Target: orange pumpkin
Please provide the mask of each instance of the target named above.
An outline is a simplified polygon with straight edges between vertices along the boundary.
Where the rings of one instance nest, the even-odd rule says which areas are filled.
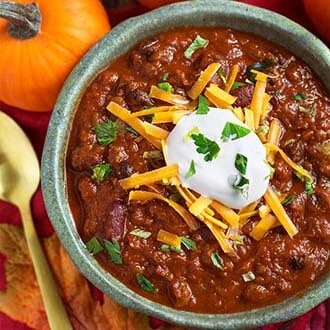
[[[74,66],[85,52],[98,40],[106,34],[110,29],[106,12],[98,0],[35,0],[33,4],[31,0],[20,0],[16,1],[0,1],[0,41],[0,100],[12,106],[31,111],[51,111],[64,81]]]

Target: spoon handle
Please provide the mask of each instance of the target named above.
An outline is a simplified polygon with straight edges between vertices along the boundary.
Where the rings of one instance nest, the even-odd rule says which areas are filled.
[[[52,330],[70,330],[72,327],[59,292],[51,270],[41,246],[34,226],[29,201],[18,206],[21,214],[24,230],[28,246],[31,256],[42,297],[47,317]]]

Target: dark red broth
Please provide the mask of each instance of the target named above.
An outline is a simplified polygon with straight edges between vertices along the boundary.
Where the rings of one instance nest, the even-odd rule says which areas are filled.
[[[73,122],[67,156],[67,182],[69,201],[80,234],[85,242],[96,236],[100,241],[115,239],[120,243],[123,265],[114,264],[105,249],[95,256],[101,265],[131,289],[152,300],[179,309],[204,313],[227,313],[251,309],[278,302],[303,290],[314,282],[329,268],[330,234],[330,159],[329,154],[330,120],[329,99],[325,90],[319,80],[307,65],[283,48],[253,35],[228,29],[214,28],[189,28],[170,31],[142,41],[98,75],[85,92]],[[291,239],[282,227],[273,228],[259,243],[250,237],[249,233],[258,220],[252,217],[242,229],[243,243],[234,245],[236,255],[231,257],[223,253],[218,243],[207,227],[200,222],[200,229],[191,231],[181,217],[168,205],[158,200],[128,203],[128,192],[122,189],[117,180],[130,176],[136,172],[142,173],[165,165],[163,160],[143,159],[144,152],[154,150],[151,144],[125,129],[126,125],[119,121],[117,139],[105,147],[97,142],[94,128],[99,123],[117,119],[105,108],[111,100],[134,112],[149,106],[164,105],[149,97],[150,86],[159,84],[168,73],[167,81],[174,87],[175,93],[185,95],[203,70],[212,62],[219,62],[224,75],[228,76],[231,67],[235,64],[239,65],[238,81],[243,82],[250,77],[245,70],[250,64],[272,62],[268,70],[279,77],[269,80],[267,91],[271,96],[272,110],[269,114],[266,123],[277,117],[285,128],[280,141],[280,146],[292,160],[301,165],[314,176],[314,193],[307,195],[304,184],[277,153],[272,186],[288,195],[295,194],[295,200],[284,208],[300,232]],[[198,245],[196,250],[182,249],[181,253],[162,251],[156,237],[161,228],[174,234],[191,238]],[[235,106],[249,107],[254,85],[247,84],[231,92],[238,97]],[[113,171],[103,182],[97,183],[92,177],[91,167],[102,163],[110,163]],[[208,46],[194,52],[190,60],[184,56],[184,52],[198,34],[208,40]],[[142,290],[136,279],[136,274],[142,274],[151,281],[158,291],[153,293]],[[223,261],[224,269],[220,270],[212,264],[210,257],[217,250]],[[151,236],[145,239],[129,234],[135,228],[151,232]],[[241,276],[250,271],[256,276],[253,281],[245,282]],[[165,197],[174,193],[170,188],[158,185]],[[223,83],[219,75],[215,75],[212,80],[221,87]],[[164,128],[171,130],[173,126],[162,124]]]

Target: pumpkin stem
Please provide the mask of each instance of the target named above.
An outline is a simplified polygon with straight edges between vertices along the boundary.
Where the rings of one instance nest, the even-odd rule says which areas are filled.
[[[40,30],[41,18],[41,14],[39,8],[37,4],[33,3],[26,5],[21,4],[8,1],[0,1],[0,18],[5,18],[8,22],[8,33],[13,37],[19,39],[28,39],[33,37],[37,35]]]

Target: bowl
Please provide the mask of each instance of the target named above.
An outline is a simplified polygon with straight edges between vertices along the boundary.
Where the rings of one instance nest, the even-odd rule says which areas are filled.
[[[324,74],[330,70],[330,51],[320,40],[299,25],[282,16],[266,10],[232,1],[211,0],[207,1],[195,1],[173,4],[135,18],[128,19],[116,27],[92,48],[76,66],[67,80],[59,96],[50,122],[42,159],[42,188],[47,211],[58,236],[75,264],[84,276],[105,293],[123,305],[170,322],[192,327],[212,329],[236,329],[254,327],[291,319],[308,311],[330,296],[330,281],[329,272],[304,291],[279,303],[248,311],[228,314],[201,314],[176,310],[149,300],[135,293],[103,269],[87,251],[75,227],[75,223],[68,204],[65,182],[65,158],[69,132],[76,108],[86,88],[99,72],[113,60],[127,51],[140,40],[173,27],[192,26],[223,26],[245,31],[261,36],[284,47],[306,62],[322,80],[327,90],[330,91],[330,76]]]

